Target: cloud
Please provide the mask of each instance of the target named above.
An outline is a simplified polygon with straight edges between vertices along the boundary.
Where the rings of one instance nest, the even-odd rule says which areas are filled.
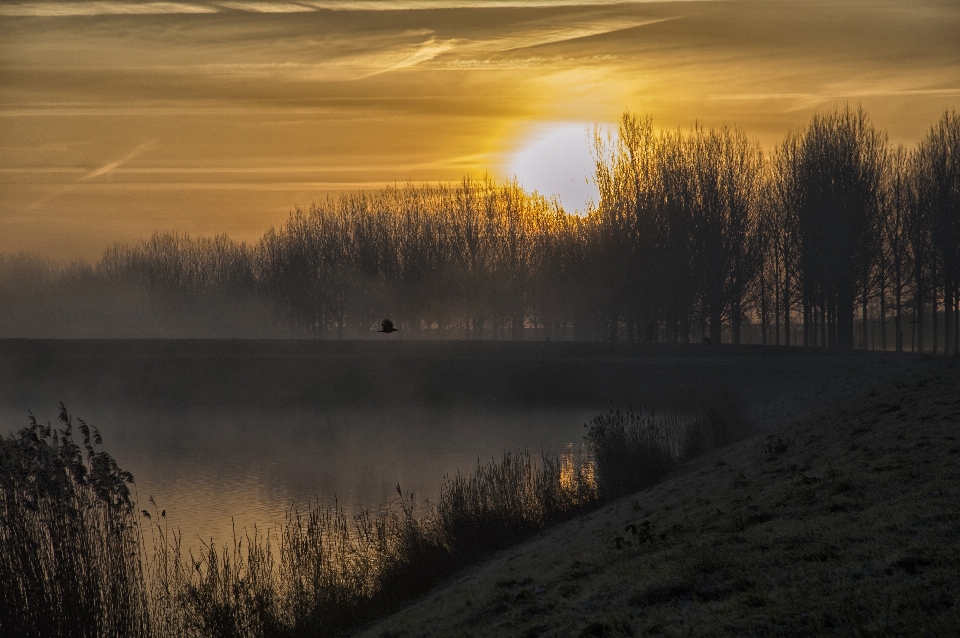
[[[692,2],[701,0],[304,0],[303,4],[326,10],[345,11],[387,11],[410,10],[460,9],[478,9],[527,8],[584,7],[672,2]]]
[[[217,2],[216,5],[229,9],[246,12],[265,13],[287,13],[310,12],[318,10],[314,7],[306,6],[302,4],[270,2],[236,1],[230,1],[226,2]]]
[[[668,18],[647,19],[599,18],[567,24],[545,21],[541,24],[490,37],[455,37],[444,39],[433,37],[412,46],[404,45],[364,53],[351,60],[340,60],[334,65],[322,66],[314,65],[310,72],[316,78],[327,72],[342,73],[348,68],[361,69],[366,66],[373,69],[359,74],[358,80],[389,72],[424,65],[431,68],[472,69],[536,66],[551,66],[571,60],[562,56],[528,56],[522,59],[491,60],[492,56],[512,53],[540,46],[566,42],[678,19],[685,16],[673,16]],[[610,62],[610,56],[605,56],[603,60],[594,59],[593,62]],[[577,57],[578,62],[583,62],[582,57]]]
[[[378,189],[397,185],[396,179],[387,181],[329,181],[239,182],[202,182],[192,181],[170,182],[98,183],[83,187],[88,190],[125,193],[159,191],[163,192],[178,191],[256,191],[267,192],[271,191],[288,192],[313,191],[348,191]],[[57,194],[74,190],[78,187],[73,185],[66,185]],[[45,203],[51,197],[45,197],[40,203]]]
[[[360,75],[358,79],[363,79],[396,70],[412,67],[431,60],[444,53],[454,48],[456,40],[437,41],[434,37],[415,46],[412,51],[400,49],[381,54],[374,57],[375,65],[387,65],[367,73]],[[393,63],[389,60],[396,58],[398,54],[403,57]]]
[[[75,185],[100,176],[111,173],[124,164],[156,145],[156,140],[152,140],[139,145],[129,153],[118,160],[109,163],[79,177],[72,183],[64,183],[50,190],[41,197],[26,206],[26,210],[33,212],[51,200],[71,190]],[[44,173],[72,173],[83,172],[77,169],[65,167],[60,168],[52,167],[50,168],[34,169],[29,172]],[[1,172],[21,172],[25,169],[5,169]]]
[[[686,16],[673,16],[653,19],[619,18],[600,18],[589,21],[570,24],[545,24],[501,35],[483,39],[451,41],[457,44],[450,47],[454,54],[432,65],[455,69],[513,68],[536,66],[553,66],[573,62],[609,63],[618,58],[614,54],[585,56],[574,51],[569,55],[510,57],[495,59],[495,57],[522,51],[542,46],[559,44],[590,37],[598,36],[679,19]]]
[[[81,2],[38,2],[15,4],[0,4],[0,16],[56,17],[77,16],[120,15],[202,14],[216,13],[219,11],[214,7],[200,4],[177,2],[155,2],[133,3],[127,2],[83,1]]]
[[[89,180],[112,172],[119,167],[133,159],[142,153],[150,149],[156,144],[156,140],[151,140],[138,146],[129,153],[116,161],[109,163],[83,176],[80,180]]]
[[[872,87],[857,86],[835,87],[816,92],[770,92],[715,94],[707,95],[707,99],[718,102],[779,102],[788,104],[784,111],[788,113],[814,108],[832,102],[859,100],[875,98],[908,98],[913,97],[956,98],[960,97],[960,88],[915,89],[890,87],[881,85]]]
[[[120,15],[206,14],[219,13],[222,9],[259,13],[290,13],[315,11],[319,9],[333,11],[383,11],[526,8],[583,7],[599,7],[613,5],[659,3],[659,0],[553,0],[305,0],[301,2],[261,2],[250,0],[231,0],[206,3],[190,2],[140,2],[92,0],[72,2],[32,2],[0,4],[0,16],[49,17]],[[665,0],[670,3],[691,2],[695,0]]]

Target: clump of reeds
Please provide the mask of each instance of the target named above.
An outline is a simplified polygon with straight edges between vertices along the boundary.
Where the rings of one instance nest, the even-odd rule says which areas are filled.
[[[586,440],[596,466],[596,479],[601,497],[605,499],[614,498],[643,488],[655,483],[674,467],[679,456],[684,432],[683,424],[677,416],[660,417],[642,412],[612,410],[608,413],[595,417],[588,426]]]
[[[676,414],[658,415],[656,411],[612,410],[608,413],[595,417],[587,426],[586,443],[594,465],[597,488],[602,499],[615,498],[651,486],[660,480],[680,462],[746,436],[752,429],[742,397],[727,389],[721,389],[705,400],[700,400],[691,415]]]
[[[744,438],[751,434],[755,429],[748,413],[746,403],[740,395],[728,388],[721,388],[708,397],[692,419],[688,419],[684,429],[685,433],[682,452],[682,458],[692,458],[713,449]]]
[[[8,437],[0,437],[0,633],[11,636],[125,636],[146,634],[149,623],[147,596],[143,583],[137,521],[127,484],[133,481],[131,474],[120,469],[110,455],[97,449],[102,442],[99,432],[77,418],[81,444],[73,440],[73,421],[61,403],[59,418],[62,429],[38,423],[31,414],[29,426]]]

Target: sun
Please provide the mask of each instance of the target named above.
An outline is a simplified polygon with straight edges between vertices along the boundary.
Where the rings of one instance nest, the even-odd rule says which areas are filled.
[[[598,201],[599,195],[594,179],[595,163],[591,153],[593,125],[573,122],[541,124],[535,127],[525,137],[518,150],[510,156],[506,167],[508,177],[515,177],[527,191],[536,191],[545,196],[557,196],[566,211],[584,213],[588,210],[589,203]]]

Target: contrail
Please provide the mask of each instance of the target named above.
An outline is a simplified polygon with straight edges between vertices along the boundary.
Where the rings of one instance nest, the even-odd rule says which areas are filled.
[[[73,185],[109,173],[143,152],[150,149],[156,144],[156,140],[151,140],[138,146],[125,156],[117,161],[111,162],[93,171],[78,178],[73,183],[62,184],[58,187],[54,188],[28,206],[27,210],[32,211],[37,209],[52,199],[70,190]]]
[[[79,181],[88,180],[111,172],[122,165],[131,160],[143,152],[150,149],[156,144],[156,140],[151,140],[138,146],[125,156],[118,160],[109,163],[80,178]]]

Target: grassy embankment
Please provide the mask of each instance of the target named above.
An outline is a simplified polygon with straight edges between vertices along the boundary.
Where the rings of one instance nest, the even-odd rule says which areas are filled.
[[[600,510],[548,530],[529,543],[501,552],[492,560],[465,573],[403,611],[367,629],[362,636],[481,635],[551,636],[728,635],[958,635],[960,628],[960,375],[956,367],[876,388],[864,396],[828,408],[772,435],[760,435],[709,453],[680,467],[660,484],[613,503]]]

